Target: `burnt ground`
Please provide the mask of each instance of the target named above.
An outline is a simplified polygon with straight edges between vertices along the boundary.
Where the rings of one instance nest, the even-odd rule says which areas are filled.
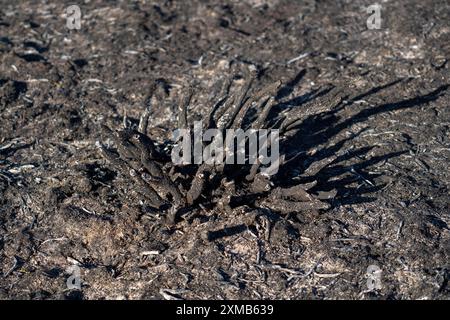
[[[213,1],[78,1],[82,12],[81,30],[68,30],[63,10],[74,1],[1,1],[0,14],[0,297],[4,299],[151,299],[155,298],[214,299],[449,299],[450,145],[450,4],[447,0],[382,1],[381,30],[367,30],[365,9],[372,1],[295,1],[269,0]],[[155,80],[159,83],[158,104],[151,116],[150,135],[160,142],[176,127],[177,103],[183,89],[189,85],[196,89],[188,120],[198,119],[210,108],[217,83],[230,76],[229,62],[257,70],[256,84],[262,86],[280,79],[283,84],[277,95],[277,110],[300,110],[307,101],[317,99],[321,89],[330,85],[352,92],[352,98],[331,112],[306,118],[288,147],[287,153],[309,151],[308,163],[325,151],[340,156],[318,175],[321,191],[338,190],[329,210],[311,210],[282,215],[261,208],[265,215],[255,216],[253,208],[241,204],[228,213],[215,208],[197,206],[187,218],[169,226],[160,212],[148,208],[131,182],[102,157],[95,143],[103,140],[101,124],[120,129],[125,113],[130,123],[137,124],[149,88]],[[381,269],[381,288],[368,291],[366,269],[373,264]],[[75,263],[81,268],[81,290],[67,289],[68,268]]]

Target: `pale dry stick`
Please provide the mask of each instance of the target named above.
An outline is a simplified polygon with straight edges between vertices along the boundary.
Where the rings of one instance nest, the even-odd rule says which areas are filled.
[[[68,241],[69,239],[65,237],[61,237],[59,238],[53,238],[44,240],[39,246],[39,247],[45,244],[46,243],[53,241]]]
[[[159,292],[164,299],[167,300],[183,300],[183,299],[178,297],[179,294],[185,293],[189,290],[179,289],[175,290],[173,289],[160,289]]]
[[[149,116],[150,118],[152,104],[151,102],[152,98],[150,98],[150,100],[140,118],[139,124],[138,127],[138,131],[141,133],[146,134],[148,128]]]
[[[122,121],[123,128],[126,129],[129,127],[128,122],[127,111],[124,107],[124,115]]]

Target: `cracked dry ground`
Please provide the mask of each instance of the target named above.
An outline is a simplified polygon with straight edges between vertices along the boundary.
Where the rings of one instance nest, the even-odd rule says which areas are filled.
[[[0,8],[0,297],[4,299],[124,298],[245,299],[342,299],[449,299],[449,247],[450,71],[450,3],[446,1],[383,1],[381,30],[367,30],[365,9],[371,1],[285,1],[281,0],[209,1],[103,1],[78,2],[82,12],[82,30],[67,30],[63,10],[73,2],[55,1],[1,1]],[[322,89],[332,86],[350,93],[351,99],[331,111],[309,115],[298,127],[296,137],[283,151],[304,156],[285,181],[292,181],[320,156],[339,156],[316,176],[318,191],[338,190],[329,210],[309,210],[284,214],[240,204],[228,212],[213,206],[195,206],[174,224],[167,224],[163,213],[148,208],[134,183],[103,158],[95,142],[103,140],[101,125],[120,130],[125,113],[131,125],[137,125],[152,83],[158,82],[157,102],[150,117],[149,134],[160,142],[170,136],[177,120],[177,103],[187,85],[196,89],[188,111],[189,122],[207,115],[217,92],[217,84],[230,77],[230,63],[256,71],[255,85],[259,87],[281,80],[274,113],[300,109],[321,98]],[[366,270],[371,264],[381,268],[382,284],[378,290],[368,292]],[[68,267],[77,263],[81,270],[82,290],[67,290]]]

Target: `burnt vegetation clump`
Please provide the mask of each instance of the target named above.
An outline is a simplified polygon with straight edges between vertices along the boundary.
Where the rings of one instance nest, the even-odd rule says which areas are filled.
[[[173,163],[170,157],[173,141],[158,143],[147,134],[151,110],[155,103],[154,91],[157,85],[155,84],[147,100],[147,105],[141,116],[138,126],[131,127],[124,122],[126,128],[116,131],[104,126],[105,135],[113,141],[113,148],[100,144],[102,154],[120,172],[135,182],[135,189],[143,198],[148,206],[167,213],[167,219],[172,223],[185,216],[196,206],[205,207],[217,207],[226,212],[243,205],[256,209],[268,209],[281,215],[308,210],[322,210],[331,208],[330,202],[336,195],[337,191],[333,189],[317,192],[318,174],[337,159],[337,155],[321,156],[316,161],[308,162],[308,157],[317,154],[317,149],[306,150],[292,149],[292,139],[297,139],[296,135],[299,131],[299,125],[308,117],[335,109],[344,102],[345,95],[343,91],[332,87],[326,88],[299,110],[289,110],[276,102],[286,88],[280,81],[272,83],[261,89],[254,86],[254,75],[248,72],[242,77],[242,83],[235,91],[231,90],[238,76],[231,77],[223,84],[220,93],[206,118],[204,129],[217,129],[224,132],[228,129],[279,129],[281,148],[278,173],[270,176],[261,171],[261,164],[258,160],[255,164],[200,164],[178,165]],[[178,108],[178,128],[190,129],[188,110],[194,91],[190,87],[180,100]],[[203,147],[209,147],[207,142]]]

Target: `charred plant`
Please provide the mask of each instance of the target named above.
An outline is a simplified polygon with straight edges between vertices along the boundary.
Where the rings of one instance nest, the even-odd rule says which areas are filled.
[[[151,93],[137,128],[126,127],[117,131],[104,127],[108,137],[113,140],[115,148],[108,148],[100,144],[102,154],[118,171],[127,176],[135,182],[135,190],[142,195],[148,205],[162,211],[166,211],[171,222],[198,205],[202,206],[218,207],[227,212],[236,207],[246,205],[256,208],[264,207],[280,214],[309,210],[328,209],[330,205],[327,199],[333,198],[336,194],[334,190],[320,196],[315,195],[310,191],[316,184],[315,175],[335,160],[334,155],[312,163],[299,174],[303,178],[286,186],[282,173],[269,176],[261,171],[261,163],[245,164],[209,164],[205,163],[184,165],[174,164],[171,158],[172,140],[159,145],[147,134],[151,110],[155,103],[155,96]],[[254,77],[246,74],[238,90],[231,90],[235,76],[223,83],[220,94],[205,120],[205,129],[213,128],[222,131],[229,129],[278,129],[281,144],[306,117],[329,110],[342,102],[343,97],[340,91],[331,90],[321,99],[311,101],[300,109],[274,114],[273,109],[276,104],[276,98],[282,84],[279,80],[261,89],[253,87]],[[178,107],[178,128],[190,128],[188,112],[194,91],[190,87],[180,101]],[[294,150],[280,156],[279,163],[281,169],[301,154],[303,150]]]

